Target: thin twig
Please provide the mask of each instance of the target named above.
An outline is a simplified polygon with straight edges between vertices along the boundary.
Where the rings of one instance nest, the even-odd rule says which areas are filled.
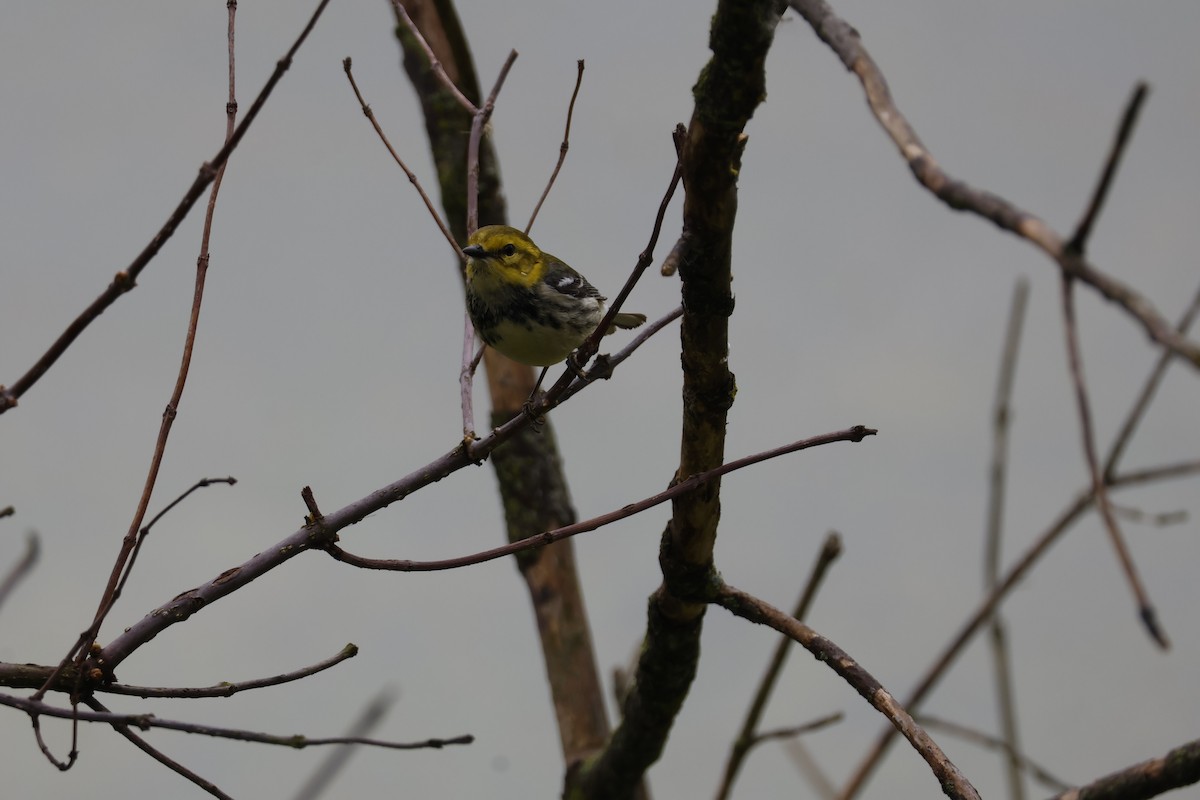
[[[883,686],[848,654],[833,642],[792,617],[757,598],[726,584],[717,589],[712,601],[738,616],[770,627],[790,637],[808,650],[822,663],[828,665],[875,708],[880,711],[913,746],[930,767],[944,793],[951,797],[978,800],[978,793],[938,746]]]
[[[196,178],[168,219],[145,247],[124,270],[117,273],[112,282],[98,298],[76,318],[33,366],[7,389],[0,385],[0,414],[16,405],[20,397],[39,380],[87,327],[123,294],[133,289],[141,272],[157,254],[174,233],[238,145],[276,86],[290,66],[295,55],[315,25],[330,0],[320,0],[317,8],[292,46],[280,61],[233,135],[209,162],[202,165]]]
[[[444,68],[410,16],[400,0],[392,0],[393,5],[401,21],[416,40],[428,59],[431,69],[437,78],[465,110],[472,114],[477,114],[479,110],[457,87],[447,74]]]
[[[660,202],[648,244],[640,254],[633,269],[619,293],[608,307],[602,321],[571,358],[577,358],[580,364],[586,363],[597,351],[600,341],[609,329],[614,318],[653,259],[653,253],[660,235],[667,208],[681,179],[681,163],[677,160],[669,185]],[[573,370],[567,369],[551,388],[533,403],[532,411],[534,415],[540,415],[551,409],[564,399],[575,374]]]
[[[1067,243],[1067,247],[1082,255],[1085,251],[1092,230],[1111,188],[1117,169],[1131,139],[1141,108],[1150,90],[1146,83],[1140,81],[1136,86],[1127,105],[1110,150],[1106,163],[1088,206],[1072,237]]]
[[[536,205],[524,230],[527,235],[530,231],[543,204],[548,196],[563,165],[569,149],[570,131],[575,103],[580,90],[585,64],[584,59],[578,59],[577,64],[577,75],[575,85],[569,102],[563,138],[560,147],[560,152],[555,166],[545,188]]]
[[[1127,416],[1111,448],[1103,470],[1106,479],[1111,479],[1124,452],[1153,398],[1169,365],[1175,360],[1170,352],[1164,351],[1145,382],[1132,410]],[[1185,334],[1200,312],[1200,287],[1175,326],[1180,335]]]
[[[788,0],[790,6],[806,20],[820,39],[832,49],[846,67],[859,78],[872,113],[896,146],[919,182],[952,209],[969,211],[1026,240],[1042,250],[1063,269],[1089,284],[1107,299],[1118,304],[1138,322],[1153,340],[1200,368],[1200,345],[1177,334],[1146,298],[1130,286],[1101,271],[1067,245],[1060,235],[1039,218],[992,193],[977,189],[943,171],[894,102],[884,75],[862,44],[857,30],[833,12],[826,0]]]
[[[750,746],[754,747],[765,742],[771,741],[792,739],[803,734],[813,732],[840,722],[844,717],[843,712],[835,712],[800,725],[773,729],[756,733],[750,738]]]
[[[797,770],[807,782],[818,800],[833,800],[837,794],[837,788],[825,773],[818,759],[813,756],[803,739],[794,739],[785,742],[783,748],[785,753],[792,761]]]
[[[975,743],[987,748],[1000,750],[1020,768],[1052,791],[1062,791],[1070,787],[1070,784],[1056,777],[1043,767],[1013,748],[1010,742],[1004,738],[991,736],[977,730],[946,720],[926,715],[917,715],[917,720],[928,729],[940,729],[967,741]]]
[[[137,541],[130,555],[124,572],[113,594],[114,604],[120,597],[136,563],[143,545],[153,526],[171,510],[196,490],[218,483],[222,483],[232,486],[236,484],[236,479],[230,476],[225,478],[209,479],[202,479],[184,492],[165,507],[140,529]]]
[[[34,731],[36,741],[44,757],[60,771],[66,771],[72,768],[78,758],[78,720],[72,717],[72,744],[66,760],[59,760],[53,754],[45,740],[41,729],[40,716],[36,714],[31,714],[31,724]],[[0,695],[0,702],[3,702],[5,695]]]
[[[335,559],[361,568],[407,572],[423,572],[455,569],[482,563],[547,545],[582,533],[589,532],[634,515],[661,504],[731,472],[777,457],[809,448],[841,441],[860,442],[867,436],[875,435],[878,431],[862,426],[855,427],[799,441],[729,462],[709,471],[691,476],[652,496],[590,519],[531,536],[502,546],[460,557],[435,561],[423,561],[363,558],[352,554],[331,543],[325,548]]]
[[[113,723],[111,727],[137,747],[157,761],[191,782],[207,793],[223,800],[234,800],[231,796],[222,791],[214,784],[152,746],[143,738],[132,731],[128,724]],[[84,700],[95,711],[103,713],[111,713],[108,708],[93,697],[89,697]]]
[[[1186,523],[1189,517],[1187,510],[1179,509],[1172,511],[1153,513],[1147,512],[1139,508],[1125,507],[1115,504],[1111,504],[1114,514],[1136,523],[1141,523],[1157,527],[1164,527]]]
[[[782,635],[757,689],[739,733],[731,746],[721,783],[716,794],[717,800],[724,800],[729,797],[738,774],[749,752],[766,735],[757,733],[758,726],[785,662],[792,640],[788,635]],[[828,533],[792,615],[798,620],[803,621],[814,597],[829,569],[842,552],[841,537],[835,532]]]
[[[8,596],[24,577],[30,574],[38,559],[40,552],[40,543],[36,532],[29,532],[26,537],[26,549],[24,555],[13,565],[0,583],[0,607],[4,604]]]
[[[380,140],[416,190],[434,221],[458,259],[462,259],[461,248],[424,189],[415,173],[410,169],[392,146],[369,105],[365,100],[352,73],[352,60],[348,57],[343,60],[343,68],[363,113],[370,122]]]
[[[421,749],[439,749],[447,746],[472,744],[475,738],[469,734],[446,738],[433,738],[416,742],[398,742],[350,736],[319,738],[294,734],[277,735],[238,729],[225,728],[164,719],[151,714],[126,714],[106,712],[87,712],[76,709],[62,708],[28,698],[0,694],[0,704],[21,710],[32,715],[42,715],[111,725],[121,724],[144,730],[158,728],[223,739],[253,742],[301,749],[312,746],[324,746],[346,744],[359,744],[386,749],[406,750]]]
[[[343,507],[305,525],[268,548],[263,549],[241,564],[226,570],[205,584],[180,594],[143,617],[111,640],[93,660],[93,669],[83,671],[89,678],[111,676],[116,667],[138,648],[169,627],[184,621],[203,608],[228,595],[310,549],[323,549],[336,538],[337,532],[431,484],[465,467],[477,464],[531,423],[529,415],[518,414],[467,449],[461,441],[450,451],[395,481]],[[627,358],[649,335],[643,333],[610,360],[611,367]],[[655,325],[647,326],[659,330],[679,313],[677,309]]]
[[[176,382],[163,415],[141,495],[128,531],[123,539],[93,620],[84,638],[64,657],[64,661],[74,659],[78,667],[87,655],[104,621],[114,605],[133,565],[133,555],[145,534],[139,534],[155,487],[172,427],[182,400],[190,368],[203,300],[209,257],[209,243],[217,198],[227,164],[226,160],[218,167],[210,188],[196,268],[192,303]],[[234,38],[236,7],[236,3],[228,5],[228,58],[229,94],[226,106],[226,147],[230,144],[237,131],[235,123],[236,101],[234,78]],[[35,693],[34,698],[41,699],[44,695],[44,689]]]
[[[473,379],[485,349],[486,345],[482,344],[476,351],[473,323],[468,312],[464,314],[462,357],[459,381],[461,411],[464,442],[473,442],[477,437],[474,427],[473,392]]]
[[[480,170],[479,159],[479,151],[481,140],[493,112],[496,99],[510,70],[518,55],[517,50],[511,50],[499,73],[496,81],[483,106],[475,110],[468,142],[466,199],[467,203],[467,235],[473,234],[478,227],[478,183]]]
[[[1170,647],[1165,633],[1159,625],[1155,610],[1141,581],[1115,517],[1105,485],[1104,476],[1096,452],[1089,400],[1083,372],[1082,356],[1074,307],[1074,279],[1071,273],[1063,271],[1061,285],[1064,323],[1071,375],[1075,390],[1086,462],[1091,476],[1100,514],[1119,561],[1138,603],[1141,618],[1153,639],[1164,649]],[[1084,214],[1067,246],[1068,250],[1083,256],[1093,227],[1111,188],[1117,169],[1126,150],[1148,91],[1147,84],[1139,83],[1127,105],[1100,178]]]
[[[1064,329],[1070,372],[1075,391],[1084,455],[1098,509],[1108,535],[1139,609],[1139,615],[1152,639],[1163,649],[1169,649],[1169,642],[1157,619],[1156,611],[1143,585],[1113,513],[1095,445],[1090,405],[1083,371],[1082,354],[1078,339],[1078,329],[1074,306],[1074,278],[1064,272],[1061,281],[1061,289]]]
[[[125,684],[112,684],[101,687],[99,691],[115,694],[137,696],[144,698],[154,697],[187,699],[200,698],[227,697],[244,691],[280,685],[302,679],[331,668],[357,655],[358,647],[351,643],[346,645],[335,655],[309,666],[290,672],[270,677],[234,683],[225,682],[209,687],[150,687]]]
[[[985,539],[984,591],[991,594],[999,580],[1001,543],[1007,471],[1008,431],[1012,416],[1011,399],[1024,317],[1029,293],[1029,282],[1023,277],[1016,282],[1013,295],[994,402],[993,425],[993,450],[990,473]],[[997,706],[1002,734],[1006,747],[1007,778],[1012,800],[1024,800],[1024,784],[1017,755],[1020,751],[1010,659],[1004,622],[997,611],[990,621],[990,647],[993,664]]]

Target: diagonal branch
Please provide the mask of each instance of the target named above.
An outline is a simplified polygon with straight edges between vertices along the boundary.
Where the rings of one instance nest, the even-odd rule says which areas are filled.
[[[71,323],[40,359],[22,376],[8,388],[0,387],[0,414],[16,405],[20,397],[40,379],[92,322],[121,296],[135,287],[138,276],[171,237],[232,154],[278,83],[289,68],[296,53],[304,42],[330,0],[320,0],[319,4],[295,42],[280,61],[239,125],[213,158],[201,166],[198,175],[168,219],[150,241],[126,268],[119,272],[101,295]]]
[[[829,666],[874,707],[881,712],[929,764],[943,791],[949,797],[979,800],[979,794],[936,744],[882,685],[836,644],[791,616],[755,597],[723,583],[713,592],[713,602],[752,622],[766,625],[788,636],[811,652],[819,661]]]
[[[894,102],[882,72],[862,44],[857,30],[833,12],[825,0],[789,0],[789,5],[807,21],[819,38],[833,50],[848,70],[857,75],[864,89],[871,111],[897,147],[918,181],[952,209],[971,212],[1028,241],[1046,253],[1061,269],[1095,288],[1106,299],[1119,305],[1137,321],[1151,338],[1175,354],[1200,367],[1200,345],[1177,334],[1147,299],[1133,288],[1096,268],[1041,219],[992,193],[975,188],[943,171]]]
[[[360,568],[405,572],[425,572],[458,569],[543,547],[583,533],[592,531],[637,514],[715,482],[723,476],[737,470],[794,452],[840,441],[860,442],[867,436],[875,435],[878,431],[862,426],[855,427],[798,441],[726,463],[716,468],[678,481],[664,491],[593,518],[522,538],[505,545],[465,556],[435,561],[422,561],[363,558],[347,552],[332,543],[325,548],[335,559]]]
[[[1069,790],[1056,796],[1053,800],[1146,800],[1172,790],[1200,783],[1200,740],[1195,740],[1175,748],[1158,758],[1148,760],[1097,780],[1085,786]]]

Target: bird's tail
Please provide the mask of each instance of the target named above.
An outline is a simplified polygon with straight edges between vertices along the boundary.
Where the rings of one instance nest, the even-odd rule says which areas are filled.
[[[612,333],[616,328],[625,329],[631,329],[636,328],[645,323],[647,319],[646,315],[638,313],[618,313],[615,317],[608,333]]]

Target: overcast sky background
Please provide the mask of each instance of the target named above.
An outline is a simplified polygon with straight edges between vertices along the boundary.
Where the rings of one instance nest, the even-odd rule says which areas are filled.
[[[947,210],[917,185],[866,108],[860,87],[805,23],[788,13],[768,59],[768,98],[752,120],[740,182],[730,363],[739,383],[726,445],[729,458],[858,423],[880,429],[875,439],[798,454],[726,478],[717,564],[728,581],[785,608],[793,604],[826,531],[840,530],[846,547],[809,619],[903,698],[980,597],[991,400],[1012,285],[1025,275],[1033,287],[1016,386],[1005,553],[1009,563],[1069,504],[1085,479],[1059,321],[1057,274],[1043,255],[987,223]],[[311,485],[323,509],[338,508],[419,467],[457,443],[461,292],[447,245],[361,115],[340,67],[345,56],[396,148],[434,191],[421,114],[401,69],[385,0],[336,0],[232,159],[217,210],[205,304],[192,371],[153,502],[154,512],[199,478],[235,475],[240,483],[195,495],[157,526],[102,638],[290,534],[303,520],[300,487]],[[192,687],[295,670],[358,643],[359,657],[298,684],[191,703],[105,697],[111,708],[284,734],[337,735],[385,685],[400,697],[377,736],[401,741],[474,733],[475,745],[434,752],[361,751],[329,797],[556,798],[562,782],[559,746],[527,595],[511,560],[435,575],[365,574],[310,553],[166,632],[120,667],[123,683]],[[863,1],[835,3],[886,72],[897,102],[945,169],[1037,213],[1065,235],[1080,215],[1134,82],[1146,78],[1154,90],[1089,251],[1099,266],[1138,287],[1173,321],[1197,289],[1199,240],[1200,3]],[[13,383],[153,236],[225,133],[225,3],[10,3],[0,28],[0,383]],[[482,84],[490,86],[509,48],[520,52],[493,119],[512,221],[523,226],[555,161],[578,58],[588,62],[567,163],[534,231],[536,240],[614,295],[645,243],[674,162],[669,131],[692,112],[691,88],[706,58],[712,2],[461,3]],[[16,517],[0,521],[0,566],[18,558],[30,529],[42,537],[39,568],[0,610],[0,661],[55,663],[88,623],[136,504],[183,343],[202,217],[199,205],[141,278],[0,421],[0,506],[15,505]],[[1128,524],[1129,544],[1174,647],[1164,655],[1148,641],[1095,516],[1076,526],[1006,604],[1025,749],[1066,781],[1087,781],[1197,737],[1200,631],[1195,624],[1198,496],[1195,479],[1119,494],[1119,502],[1153,513],[1187,510],[1188,522],[1164,529]],[[619,372],[552,414],[580,517],[599,514],[663,489],[677,464],[680,405],[677,328],[668,329]],[[776,637],[714,608],[707,616],[699,675],[650,784],[657,798],[708,797]],[[343,533],[344,546],[367,556],[424,559],[466,555],[504,540],[494,478],[490,466],[458,473]],[[62,775],[41,757],[23,714],[0,712],[0,767],[13,797],[201,797],[202,793],[103,727],[82,728],[79,765]],[[666,509],[661,508],[575,540],[602,671],[626,662],[639,643]],[[839,784],[877,736],[884,721],[826,667],[795,651],[764,724],[782,727],[841,710],[846,720],[806,741]],[[1137,325],[1083,288],[1078,308],[1099,441],[1106,447],[1157,355]],[[154,732],[149,740],[236,797],[288,798],[323,754]],[[1130,469],[1198,457],[1198,373],[1176,364],[1125,460]],[[238,15],[238,98],[244,111],[307,19],[314,3],[242,1]],[[987,651],[973,644],[925,710],[994,731]],[[811,796],[779,746],[765,745],[751,756],[736,797]],[[937,782],[911,749],[897,745],[865,797],[935,797]],[[1002,796],[996,756],[934,734],[985,796]],[[626,306],[657,317],[678,303],[678,283],[650,271]],[[42,722],[57,755],[69,752],[68,726]],[[677,199],[658,250],[664,256],[679,231]]]

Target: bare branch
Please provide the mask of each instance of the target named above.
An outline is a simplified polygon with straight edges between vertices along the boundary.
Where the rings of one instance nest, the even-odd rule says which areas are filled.
[[[1095,445],[1090,407],[1083,370],[1082,355],[1078,339],[1078,329],[1074,307],[1073,278],[1064,271],[1061,282],[1064,330],[1071,376],[1076,398],[1085,460],[1092,483],[1092,489],[1101,518],[1124,574],[1137,602],[1140,616],[1151,637],[1164,650],[1169,648],[1169,642],[1157,619],[1157,614],[1141,580],[1113,513]]]
[[[365,100],[352,73],[352,60],[348,57],[343,60],[343,68],[362,111],[371,124],[377,135],[396,163],[402,170],[419,195],[437,226],[454,252],[457,259],[462,259],[461,248],[434,205],[415,174],[401,158],[391,144],[369,105]],[[396,1],[395,5],[402,10],[402,6]]]
[[[1174,360],[1170,352],[1163,352],[1144,384],[1136,402],[1124,421],[1120,430],[1115,439],[1105,463],[1104,472],[1106,479],[1111,479],[1121,458],[1137,427],[1154,397],[1169,364]],[[1176,325],[1176,330],[1181,334],[1185,334],[1200,312],[1200,289],[1198,289]]]
[[[1200,740],[1194,740],[1171,750],[1161,757],[1145,761],[1121,771],[1109,775],[1085,786],[1061,793],[1053,800],[1145,800],[1172,790],[1200,782]]]
[[[871,111],[897,147],[918,181],[952,209],[969,211],[1030,242],[1042,250],[1066,272],[1089,284],[1108,300],[1117,303],[1139,323],[1153,340],[1200,368],[1200,345],[1177,334],[1144,296],[1119,280],[1100,271],[1074,250],[1042,220],[994,194],[975,188],[943,171],[895,104],[883,74],[861,43],[859,34],[851,25],[836,15],[824,0],[789,0],[789,5],[808,22],[820,39],[834,51],[846,67],[858,77],[863,86]]]
[[[125,725],[143,730],[158,728],[224,739],[253,742],[301,749],[312,746],[323,746],[343,744],[359,744],[386,749],[408,750],[417,749],[439,749],[447,746],[472,744],[475,738],[470,734],[447,738],[433,738],[416,742],[394,742],[353,736],[317,738],[300,735],[277,735],[238,729],[233,729],[162,719],[150,714],[125,714],[62,708],[29,698],[22,698],[0,694],[0,704],[21,710],[33,716],[47,716],[113,725]]]
[[[347,745],[338,748],[327,755],[323,761],[291,800],[316,800],[342,771],[355,751],[352,746]],[[356,737],[366,736],[383,721],[396,698],[396,694],[392,690],[385,688],[363,709],[358,718],[348,729],[347,736]]]
[[[571,125],[575,104],[581,85],[585,64],[584,59],[578,59],[577,64],[577,75],[575,85],[569,102],[564,132],[563,140],[560,146],[560,153],[555,166],[544,190],[533,210],[524,231],[528,235],[565,161],[569,148],[569,141]]]
[[[840,722],[844,718],[844,714],[840,712],[835,712],[801,725],[772,729],[757,733],[751,738],[751,747],[770,741],[792,739],[803,734],[813,732]]]
[[[1011,418],[1011,397],[1029,287],[1028,281],[1023,277],[1017,281],[1013,295],[994,402],[993,425],[993,451],[990,475],[985,537],[984,590],[988,593],[993,592],[999,580],[1000,556],[1007,470],[1008,431]],[[1017,754],[1020,750],[1009,652],[1004,622],[997,612],[990,622],[990,647],[993,664],[997,707],[1006,753],[1007,778],[1012,800],[1024,800],[1025,792]]]
[[[803,440],[729,462],[707,472],[691,476],[674,484],[666,490],[608,513],[494,548],[465,556],[437,561],[421,561],[362,558],[347,552],[332,543],[325,548],[337,560],[362,568],[406,572],[423,572],[456,569],[493,560],[550,544],[582,533],[589,532],[637,514],[680,496],[733,471],[793,452],[839,441],[859,442],[867,436],[875,435],[877,430],[856,426],[852,428]]]
[[[985,747],[1002,751],[1018,768],[1027,772],[1035,779],[1055,792],[1069,788],[1069,784],[1053,775],[1047,770],[1015,749],[1008,739],[990,736],[980,731],[946,720],[926,715],[917,715],[917,720],[928,729],[940,729],[950,734]]]
[[[753,596],[724,584],[716,590],[713,601],[736,615],[757,623],[766,625],[790,637],[808,650],[821,662],[829,666],[890,721],[895,728],[906,738],[929,765],[944,793],[950,797],[978,800],[979,794],[936,744],[882,685],[837,645],[794,618]]]
[[[1068,248],[1080,254],[1085,252],[1088,239],[1109,192],[1121,159],[1130,141],[1142,106],[1150,90],[1146,83],[1139,81],[1128,103],[1117,132],[1106,163],[1090,202],[1071,239],[1067,244]]]
[[[731,747],[722,779],[716,796],[718,800],[724,800],[729,797],[738,774],[750,750],[768,735],[757,733],[757,729],[786,659],[792,640],[788,635],[782,635],[755,694],[740,731]],[[792,615],[796,619],[802,621],[807,616],[808,610],[829,569],[842,552],[841,537],[835,532],[828,533]]]
[[[4,604],[8,596],[23,578],[29,575],[36,564],[40,553],[40,545],[37,533],[31,532],[27,534],[25,554],[13,565],[0,583],[0,607]]]
[[[0,385],[0,414],[16,405],[20,397],[39,380],[90,324],[122,295],[135,287],[138,276],[171,237],[236,148],[277,84],[289,68],[296,53],[304,42],[330,0],[320,0],[316,9],[303,30],[286,54],[277,64],[275,69],[233,135],[209,162],[202,165],[198,175],[168,219],[145,247],[124,270],[117,273],[109,287],[86,309],[74,320],[45,353],[29,370],[7,389]]]
[[[993,614],[1008,594],[1032,569],[1058,540],[1092,507],[1095,497],[1089,489],[1080,493],[1007,572],[995,588],[968,617],[903,703],[911,712],[916,710]],[[1172,478],[1189,477],[1200,474],[1200,461],[1190,461],[1154,467],[1114,477],[1108,484],[1113,489]],[[854,797],[862,788],[894,740],[895,731],[887,727],[851,776],[840,796],[844,800]]]
[[[493,113],[496,100],[510,69],[518,56],[517,51],[512,50],[502,66],[492,90],[482,106],[474,112],[468,146],[467,163],[468,161],[466,194],[467,204],[467,233],[469,237],[478,227],[478,184],[480,171],[479,152],[484,131]]]
[[[391,0],[398,17],[423,50],[433,72],[446,89],[469,114],[478,114],[480,109],[475,106],[458,88],[447,74],[443,66],[418,28],[409,15],[403,4],[398,0]]]
[[[234,683],[225,682],[209,687],[190,688],[178,687],[149,687],[124,684],[110,684],[99,688],[99,691],[115,694],[138,696],[142,697],[199,698],[228,697],[244,691],[280,685],[302,679],[331,668],[358,655],[358,647],[351,643],[346,645],[335,655],[309,666],[290,672],[270,677]]]
[[[114,723],[111,727],[137,747],[157,761],[191,782],[207,793],[223,800],[234,800],[231,796],[222,791],[214,784],[163,753],[149,744],[145,739],[133,732],[128,724]],[[110,713],[108,709],[93,697],[89,697],[84,701],[97,712]]]

